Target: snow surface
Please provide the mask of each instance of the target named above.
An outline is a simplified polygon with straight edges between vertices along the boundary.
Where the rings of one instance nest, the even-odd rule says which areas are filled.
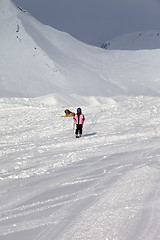
[[[160,172],[160,151],[159,147],[160,135],[160,49],[148,50],[123,51],[111,50],[107,51],[86,45],[78,41],[67,34],[43,25],[33,18],[26,12],[16,9],[10,0],[0,0],[0,105],[0,240],[65,240],[69,239],[94,240],[160,240],[160,188],[159,184]],[[72,118],[62,118],[65,108],[75,111],[80,105],[86,118],[82,139],[76,139],[74,135]],[[147,44],[144,37],[144,44]]]
[[[83,109],[86,119],[82,138],[78,139],[74,137],[72,118],[61,118],[64,108],[50,105],[42,104],[33,99],[0,99],[0,105],[0,149],[1,153],[0,170],[0,227],[0,239],[7,240],[29,240],[56,239],[61,240],[74,239],[89,240],[160,240],[160,234],[160,153],[159,143],[160,139],[160,98],[142,97],[117,98],[114,103],[88,107],[84,106]]]

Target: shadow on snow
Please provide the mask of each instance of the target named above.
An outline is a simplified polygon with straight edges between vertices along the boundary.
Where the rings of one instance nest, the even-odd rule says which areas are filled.
[[[82,135],[84,136],[84,137],[96,135],[96,132],[92,133]]]

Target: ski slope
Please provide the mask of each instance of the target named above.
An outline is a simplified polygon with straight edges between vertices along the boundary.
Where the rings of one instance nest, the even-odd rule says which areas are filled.
[[[35,99],[6,98],[0,99],[0,150],[1,154],[0,169],[0,239],[7,240],[54,240],[79,240],[160,240],[160,188],[159,184],[160,176],[160,150],[159,146],[160,136],[160,98],[140,97],[117,97],[109,103],[96,105],[95,103],[82,107],[86,119],[82,138],[78,139],[74,137],[72,118],[61,118],[64,108],[41,103]],[[76,111],[75,106],[69,109]]]

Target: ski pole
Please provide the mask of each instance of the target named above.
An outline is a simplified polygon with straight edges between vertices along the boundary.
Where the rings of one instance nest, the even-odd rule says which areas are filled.
[[[73,131],[75,127],[75,121],[73,124]]]

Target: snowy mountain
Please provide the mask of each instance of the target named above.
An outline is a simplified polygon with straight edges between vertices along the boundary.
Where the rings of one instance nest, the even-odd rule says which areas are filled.
[[[57,99],[63,99],[62,104],[71,100],[73,103],[77,95],[88,97],[96,96],[101,97],[107,97],[121,95],[148,95],[157,96],[160,92],[160,83],[159,79],[160,73],[159,65],[160,57],[160,50],[156,49],[153,51],[114,51],[106,52],[105,50],[83,44],[66,33],[60,32],[48,26],[43,25],[21,9],[15,7],[10,0],[0,0],[0,36],[0,50],[1,54],[0,59],[0,65],[2,70],[0,74],[0,96],[15,97],[35,97],[52,94],[53,103],[59,103]],[[72,101],[73,94],[75,97]]]
[[[134,33],[126,34],[110,40],[106,41],[101,47],[105,49],[114,50],[134,50],[151,49],[149,50],[156,49],[160,49],[160,30],[154,30],[152,31],[138,32]]]
[[[43,25],[21,8],[16,8],[10,0],[0,0],[0,164],[0,240],[100,240],[160,240],[160,186],[160,150],[159,146],[160,138],[160,53],[158,40],[154,43],[155,49],[152,49],[147,41],[147,36],[151,39],[150,35],[139,36],[139,40],[134,42],[135,50],[108,50],[89,46],[78,41],[67,34]],[[75,112],[80,105],[85,116],[82,138],[75,138],[75,128],[72,118],[63,118],[65,107]],[[133,37],[125,36],[121,40],[131,49],[130,41]],[[150,46],[146,49],[140,49],[140,41],[145,46]],[[159,38],[156,32],[153,39]]]
[[[99,0],[95,1],[91,0],[83,0],[79,1],[71,0],[47,0],[43,1],[23,0],[11,0],[15,3],[28,10],[35,18],[39,20],[45,24],[49,25],[59,30],[69,33],[77,39],[89,44],[98,46],[99,47],[103,42],[126,33],[143,31],[155,29],[159,29],[160,15],[160,0],[133,0],[135,1],[127,0]]]

